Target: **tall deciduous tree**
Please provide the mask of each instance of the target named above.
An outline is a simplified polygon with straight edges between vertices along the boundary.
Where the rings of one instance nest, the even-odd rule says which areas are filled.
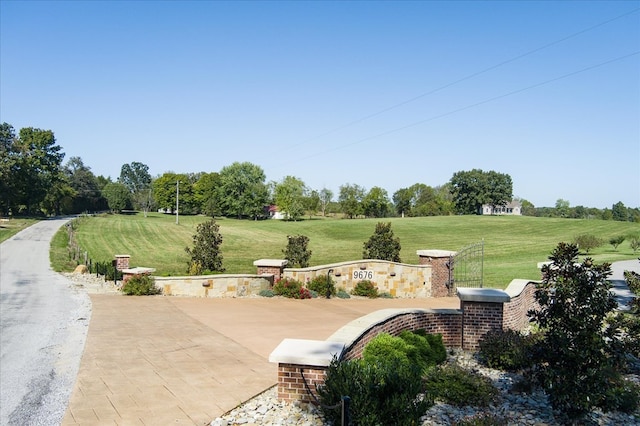
[[[231,165],[222,168],[220,172],[220,184],[218,187],[218,198],[222,214],[228,216],[234,216],[238,218],[247,217],[256,218],[262,215],[268,202],[268,189],[265,183],[266,177],[261,167],[248,162],[236,162]]]
[[[109,209],[113,212],[117,213],[131,207],[130,191],[122,184],[118,182],[110,183],[105,186],[102,191],[103,196],[106,198],[108,205]]]
[[[195,201],[199,207],[200,212],[212,217],[220,213],[219,201],[217,197],[217,191],[220,184],[220,176],[216,171],[211,173],[202,173],[194,185],[194,195]]]
[[[16,170],[17,153],[16,150],[16,136],[14,127],[4,121],[0,126],[0,188],[1,200],[0,198],[1,213],[5,216],[7,216],[15,202]]]
[[[350,218],[353,218],[363,214],[363,210],[362,201],[365,195],[365,189],[357,184],[350,184],[348,183],[339,187],[340,192],[338,201],[342,212]]]
[[[72,212],[76,213],[90,211],[104,210],[107,206],[106,200],[103,198],[96,178],[89,167],[84,165],[83,161],[80,157],[74,156],[69,159],[65,165],[64,170],[68,184],[75,192],[70,210],[66,212]]]
[[[132,162],[132,163],[122,165],[120,174],[118,181],[127,187],[131,194],[132,203],[134,208],[143,211],[146,218],[147,212],[153,207],[151,192],[151,185],[152,179],[147,165],[139,162]]]
[[[304,198],[307,190],[303,181],[293,176],[286,176],[281,182],[276,184],[274,190],[274,200],[279,209],[285,216],[288,220],[298,220],[304,213]]]
[[[175,212],[176,204],[178,204],[179,213],[190,214],[197,213],[196,203],[194,198],[193,187],[193,181],[194,177],[186,174],[178,174],[171,172],[166,172],[161,176],[152,181],[152,186],[153,196],[157,207],[168,211]]]
[[[367,217],[382,218],[387,216],[391,208],[387,192],[386,190],[380,187],[372,187],[363,198],[362,203],[364,213]]]
[[[483,204],[488,204],[494,207],[502,206],[512,200],[513,196],[511,177],[507,174],[503,174],[493,171],[485,172],[480,169],[472,169],[474,170],[456,172],[450,180],[453,198],[458,213],[465,214],[479,214]]]
[[[321,209],[322,211],[322,215],[325,216],[326,214],[327,207],[332,200],[334,195],[332,191],[326,188],[324,188],[319,191]]]

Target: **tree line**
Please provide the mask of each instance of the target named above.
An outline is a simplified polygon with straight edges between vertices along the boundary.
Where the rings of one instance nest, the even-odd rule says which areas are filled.
[[[96,176],[80,157],[72,157],[63,164],[65,154],[51,130],[24,128],[17,133],[9,123],[1,123],[0,128],[0,209],[1,215],[55,215],[103,211],[121,212],[127,210],[150,211],[161,210],[168,213],[197,214],[255,219],[269,217],[269,206],[275,206],[286,220],[298,220],[309,214],[340,214],[350,218],[366,217],[370,218],[432,216],[458,214],[480,214],[482,205],[503,206],[513,200],[512,179],[508,174],[478,169],[455,172],[449,182],[433,187],[420,182],[398,190],[390,196],[385,189],[377,186],[367,189],[357,184],[347,183],[340,185],[338,195],[326,188],[318,189],[309,188],[299,177],[287,176],[279,181],[267,182],[265,173],[260,166],[247,162],[235,162],[216,172],[182,173],[168,172],[152,178],[148,166],[139,162],[123,164],[118,178],[114,181],[110,177]],[[523,214],[535,216],[590,217],[619,220],[640,221],[640,210],[625,207],[621,202],[603,211],[581,207],[569,208],[568,202],[559,199],[554,208],[536,208],[526,200],[521,200]]]

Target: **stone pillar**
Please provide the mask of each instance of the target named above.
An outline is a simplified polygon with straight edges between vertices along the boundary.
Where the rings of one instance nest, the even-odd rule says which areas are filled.
[[[431,292],[431,297],[443,297],[450,296],[452,287],[449,281],[450,277],[449,264],[452,256],[454,256],[458,252],[445,250],[418,250],[419,262],[420,265],[432,265],[432,276],[431,281],[432,285]]]
[[[504,303],[510,302],[511,298],[506,292],[498,289],[474,288],[458,288],[458,296],[461,302],[462,318],[462,349],[474,351],[479,348],[479,344],[483,337],[490,331],[503,329],[504,315]]]
[[[120,255],[116,254],[115,257],[115,265],[117,270],[121,271],[124,269],[129,269],[130,259],[130,255]]]
[[[284,269],[288,262],[287,260],[277,259],[260,259],[253,262],[254,266],[256,266],[258,275],[274,275],[274,282],[281,278]]]

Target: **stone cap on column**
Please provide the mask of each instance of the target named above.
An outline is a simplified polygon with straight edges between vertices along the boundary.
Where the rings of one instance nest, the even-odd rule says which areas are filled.
[[[420,257],[441,258],[447,257],[454,256],[458,253],[455,251],[431,249],[427,250],[417,250],[416,254]]]
[[[466,302],[474,302],[497,303],[504,303],[512,301],[510,295],[502,290],[489,288],[457,288],[457,294],[460,300]]]
[[[328,367],[334,357],[340,357],[345,347],[343,342],[322,341],[298,339],[290,339],[288,338],[283,340],[269,356],[269,362],[275,363],[301,365]]]
[[[288,261],[289,260],[283,259],[260,259],[253,262],[254,267],[255,266],[266,267],[272,267],[283,268],[287,265]]]

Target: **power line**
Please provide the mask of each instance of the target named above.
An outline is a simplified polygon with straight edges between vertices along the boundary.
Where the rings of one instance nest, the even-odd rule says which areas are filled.
[[[413,97],[345,124],[334,128],[319,135],[288,147],[287,150],[301,146],[326,136],[340,131],[349,127],[403,106],[468,80],[528,56],[566,41],[627,16],[638,12],[640,8],[637,8],[581,30],[559,39],[528,51],[466,76]]]
[[[501,99],[529,90],[543,86],[585,72],[640,54],[640,50],[587,67],[550,79],[496,96],[474,103],[443,113],[421,120],[390,130],[360,139],[351,143],[345,144],[339,147],[323,151],[304,157],[298,158],[298,160],[303,160],[315,157],[332,152],[336,151],[374,139],[404,130],[413,127],[451,115],[495,101]]]

